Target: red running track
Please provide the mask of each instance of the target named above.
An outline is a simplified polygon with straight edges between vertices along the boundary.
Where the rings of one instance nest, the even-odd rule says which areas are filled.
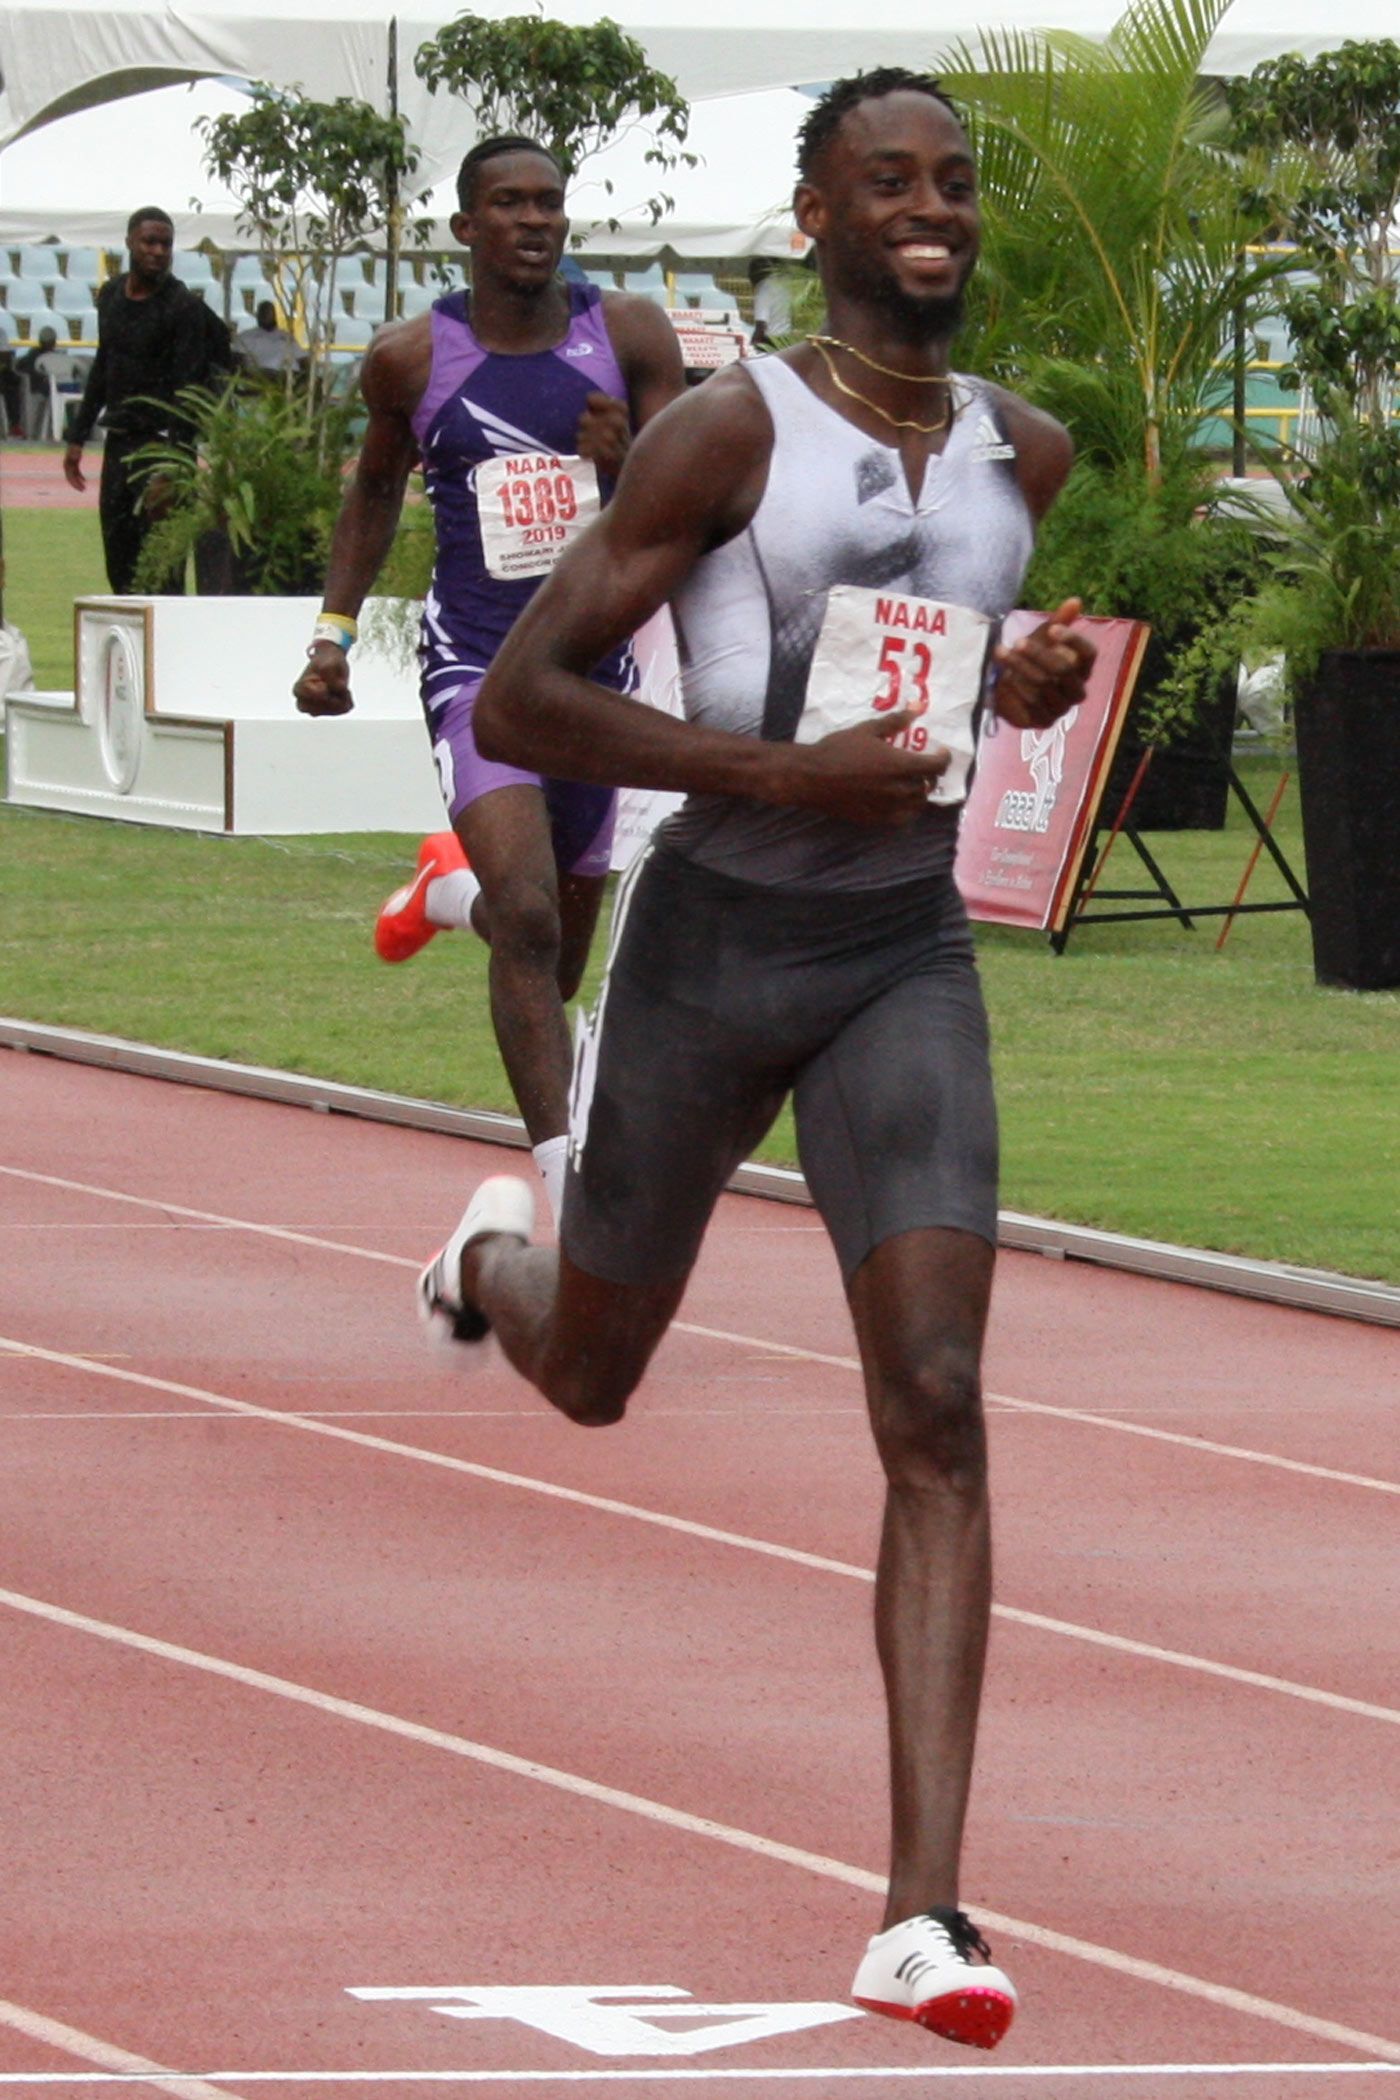
[[[395,2100],[429,2092],[879,2096],[968,2090],[1023,2100],[1346,2100],[1400,2092],[1395,1836],[1396,1338],[1381,1330],[1021,1255],[1002,1260],[989,1357],[999,1597],[965,1889],[1023,1994],[1017,2027],[989,2059],[851,2009],[844,1993],[877,1904],[885,1840],[882,1720],[868,1622],[879,1491],[834,1264],[810,1211],[727,1197],[675,1331],[623,1426],[583,1433],[558,1420],[497,1361],[475,1377],[423,1350],[410,1303],[413,1270],[499,1155],[489,1148],[7,1053],[0,1057],[0,1658],[6,1813],[0,1897],[0,2094],[359,2095]]]

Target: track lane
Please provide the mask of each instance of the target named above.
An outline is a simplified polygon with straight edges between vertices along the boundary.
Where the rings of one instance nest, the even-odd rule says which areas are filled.
[[[156,1239],[150,1228],[112,1227],[110,1206],[89,1199],[87,1212],[35,1214],[24,1234],[33,1244],[43,1233],[55,1240],[67,1238],[102,1257],[97,1270],[83,1272],[83,1323],[95,1330],[69,1343],[105,1355],[108,1361],[132,1364],[133,1307],[142,1323],[140,1363],[181,1367],[187,1380],[193,1364],[211,1375],[222,1366],[236,1376],[234,1389],[271,1405],[413,1403],[413,1442],[428,1438],[450,1452],[492,1449],[497,1462],[517,1463],[520,1451],[542,1453],[556,1478],[589,1479],[595,1492],[620,1484],[623,1498],[648,1500],[652,1490],[690,1515],[712,1502],[730,1528],[745,1528],[735,1520],[750,1514],[768,1521],[754,1528],[771,1533],[810,1534],[814,1511],[832,1532],[831,1544],[859,1554],[861,1536],[869,1540],[875,1488],[854,1379],[840,1365],[813,1365],[764,1349],[762,1327],[773,1328],[775,1309],[796,1317],[805,1341],[832,1341],[831,1354],[850,1351],[849,1333],[829,1316],[829,1279],[822,1275],[820,1245],[800,1211],[781,1215],[771,1223],[740,1224],[731,1233],[730,1217],[743,1220],[778,1207],[739,1202],[725,1206],[716,1244],[722,1239],[733,1275],[733,1243],[740,1244],[739,1283],[725,1299],[723,1263],[704,1271],[692,1297],[702,1311],[718,1312],[733,1330],[737,1309],[752,1335],[752,1343],[722,1346],[707,1337],[680,1336],[660,1366],[649,1397],[655,1409],[606,1438],[582,1438],[556,1425],[514,1382],[498,1373],[489,1390],[483,1386],[479,1411],[463,1411],[461,1382],[438,1370],[426,1371],[415,1347],[411,1367],[407,1363],[412,1331],[405,1334],[402,1366],[398,1342],[389,1337],[393,1321],[401,1318],[402,1278],[394,1273],[394,1261],[361,1267],[350,1285],[352,1300],[346,1304],[345,1256],[336,1270],[309,1248],[273,1249],[274,1260],[235,1251],[236,1235],[186,1226],[167,1229]],[[1042,1588],[1031,1602],[1044,1606],[1048,1563],[1050,1581],[1066,1581],[1066,1567],[1084,1582],[1088,1596],[1102,1598],[1102,1572],[1091,1564],[1103,1558],[1102,1533],[1122,1531],[1114,1504],[1102,1508],[1097,1525],[1088,1521],[1084,1485],[1087,1480],[1103,1483],[1140,1527],[1142,1480],[1119,1478],[1131,1439],[1118,1439],[1105,1465],[1103,1445],[1109,1440],[1092,1424],[1067,1427],[1048,1418],[993,1413],[1001,1501],[1003,1572],[1008,1558],[1006,1507],[1012,1478],[1024,1479],[1026,1568]],[[1160,1762],[1164,1738],[1160,1699],[1150,1688],[1139,1694],[1130,1675],[1120,1681],[1116,1671],[1139,1667],[1114,1657],[1112,1673],[1088,1667],[1085,1689],[1071,1700],[1077,1725],[1056,1737],[1047,1758],[1042,1725],[1028,1712],[1027,1727],[1007,1731],[1005,1762],[989,1753],[978,1794],[1000,1802],[1014,1799],[1014,1788],[1028,1771],[1043,1765],[1048,1806],[1038,1796],[1023,1807],[1020,1802],[987,1846],[985,1865],[996,1876],[1003,1868],[998,1849],[1004,1838],[1010,1872],[1018,1872],[1027,1840],[1034,1847],[1046,1846],[1044,1865],[1053,1867],[1045,1833],[1079,1832],[1073,1789],[1082,1788],[1082,1742],[1099,1724],[1104,1706],[1117,1713],[1141,1708],[1128,1729],[1139,1770],[1131,1776],[1141,1791],[1142,1771],[1151,1769],[1154,1752]],[[1163,1467],[1157,1501],[1145,1498],[1149,1518],[1161,1515],[1162,1536],[1178,1538],[1184,1515],[1192,1524],[1192,1542],[1209,1544],[1231,1495],[1238,1510],[1240,1469],[1229,1461],[1203,1459],[1181,1447],[1152,1447],[1152,1463]],[[299,1111],[259,1110],[276,1117],[283,1181],[299,1198],[319,1193],[317,1176],[329,1177],[314,1155],[325,1148],[338,1157],[350,1129],[344,1124],[328,1125]],[[34,1397],[53,1401],[59,1414],[71,1408],[74,1419],[57,1425],[57,1435],[71,1440],[76,1429],[85,1439],[110,1425],[97,1422],[87,1400],[66,1383],[59,1367],[25,1368],[25,1385],[37,1375],[40,1387]],[[793,1579],[787,1571],[771,1587],[766,1576],[756,1596],[759,1656],[774,1628],[790,1622],[808,1591],[786,1587]],[[1123,1554],[1120,1541],[1114,1558],[1141,1564],[1111,1571],[1114,1593],[1133,1611],[1150,1596],[1148,1580],[1161,1573],[1153,1568],[1156,1530],[1135,1554]],[[1343,1397],[1342,1424],[1354,1448],[1371,1439],[1371,1464],[1375,1459],[1373,1397],[1364,1372]],[[1250,1645],[1279,1637],[1279,1629],[1292,1616],[1296,1632],[1299,1597],[1279,1599],[1275,1614],[1265,1593],[1257,1595],[1253,1619],[1240,1621]],[[1211,1846],[1228,1848],[1253,1828],[1250,1817],[1240,1815],[1239,1799],[1210,1798],[1199,1823],[1217,1819]],[[1056,1556],[1045,1553],[1043,1513],[1046,1481],[1055,1481],[1054,1511],[1086,1518]],[[62,1327],[71,1309],[65,1294],[55,1300],[50,1267],[35,1282],[24,1308]],[[1139,1850],[1174,1841],[1170,1815],[1150,1824],[1145,1833],[1137,1823],[1119,1817],[1116,1843]],[[1227,1759],[1240,1741],[1238,1715],[1231,1704],[1210,1720],[1200,1746],[1207,1760],[1219,1740]],[[657,1564],[648,1548],[617,1592],[603,1589],[608,1609],[627,1634],[627,1584],[643,1587]],[[342,1237],[358,1236],[385,1253],[399,1235],[346,1214],[333,1218],[331,1229]],[[855,1667],[869,1669],[861,1598],[853,1598],[859,1616],[823,1602],[819,1629],[825,1638],[836,1611],[858,1629],[859,1639],[850,1650]],[[221,1202],[238,1193],[231,1184],[246,1182],[251,1170],[246,1150],[234,1162],[220,1156],[212,1162]],[[724,1743],[699,1735],[704,1762],[713,1756],[719,1791],[742,1792],[742,1777],[724,1764]],[[1270,1766],[1263,1775],[1265,1783],[1306,1817],[1306,1772],[1299,1783]],[[134,1406],[119,1433],[167,1442],[182,1432],[169,1417],[139,1424]],[[1069,1273],[1059,1265],[1029,1261],[1003,1265],[1004,1279],[1012,1269],[1025,1270],[1033,1299],[1047,1273],[1059,1292]],[[1280,1553],[1286,1561],[1297,1529],[1286,1505],[1277,1536],[1263,1540],[1263,1562],[1271,1571]],[[1169,1419],[1165,1385],[1140,1379],[1134,1397],[1145,1410]],[[111,1479],[132,1460],[113,1459],[111,1452],[94,1454],[92,1484],[83,1498],[92,1503],[100,1493],[99,1475]],[[1187,1511],[1172,1508],[1183,1501],[1179,1475],[1171,1469],[1205,1464],[1222,1474],[1208,1492],[1200,1484],[1204,1476],[1193,1470]],[[1194,1612],[1199,1623],[1199,1597],[1188,1582],[1179,1581],[1168,1609],[1189,1616]],[[460,1200],[460,1177],[469,1150],[450,1141],[427,1140],[450,1153],[454,1180],[459,1184],[452,1207]],[[153,1171],[173,1192],[168,1163],[147,1153],[138,1187],[148,1187]],[[661,1560],[683,1595],[694,1585],[689,1561]],[[222,1424],[223,1463],[244,1466],[251,1454],[239,1456],[230,1421]],[[772,1704],[758,1695],[743,1710],[743,1727],[753,1733]],[[817,1775],[833,1750],[830,1734],[804,1751]],[[211,1248],[222,1267],[216,1314],[212,1314],[207,1263]],[[1341,1323],[1270,1312],[1271,1319],[1349,1333]],[[573,1512],[561,1531],[556,1513],[550,1536],[572,1543],[585,1519]],[[294,1436],[276,1426],[237,1424],[265,1443]],[[1037,1668],[1011,1653],[1011,1680],[1029,1687]],[[287,1479],[285,1463],[279,1460],[268,1473],[264,1455],[257,1490]],[[1088,1907],[1103,1885],[1096,1855],[1083,1889]],[[1223,1584],[1219,1567],[1212,1569],[1211,1586],[1244,1597],[1249,1583],[1230,1586],[1229,1569]],[[1028,1642],[1045,1639],[1019,1629],[998,1628],[998,1650],[1013,1635]],[[374,1511],[369,1535],[377,1535],[381,1489],[377,1481],[367,1504]],[[255,1278],[242,1307],[232,1305],[245,1270]],[[1134,1291],[1165,1292],[1174,1299],[1193,1297],[1174,1288],[1133,1284]],[[289,1321],[293,1342],[314,1357],[314,1371],[296,1362],[297,1346],[288,1347]],[[313,1530],[307,1530],[300,1549],[312,1560],[320,1549]],[[1110,1852],[1110,1817],[1104,1817],[1105,1830],[1090,1841],[1094,1853],[1102,1845]],[[1251,1524],[1261,1476],[1257,1470],[1247,1484]],[[1065,1868],[1046,1875],[1055,1902],[1063,1888]],[[313,1127],[314,1144],[294,1135],[285,1119]],[[38,1431],[39,1425],[13,1420],[4,1430],[7,1440],[18,1431]],[[263,1222],[277,1222],[265,1191],[257,1203]],[[1364,1805],[1364,1773],[1354,1802],[1342,1788],[1342,1808]],[[182,1549],[161,1540],[160,1549],[175,1569]],[[810,1271],[817,1272],[812,1318],[805,1303]],[[11,1278],[24,1293],[27,1270],[11,1261]],[[859,1700],[872,1715],[873,1683],[860,1687]],[[152,1302],[149,1288],[153,1260],[159,1272],[159,1296]],[[1349,1501],[1337,1505],[1338,1536],[1341,1538],[1344,1514],[1355,1514]],[[680,1758],[676,1767],[683,1778],[701,1758]],[[1044,1702],[1054,1711],[1062,1688],[1053,1687]],[[392,1499],[419,1492],[401,1487],[386,1490]],[[1168,1719],[1166,1741],[1178,1740],[1175,1719]],[[605,1743],[608,1756],[625,1755],[625,1746]],[[508,1520],[506,1529],[533,1525],[521,1516]],[[1319,1755],[1329,1761],[1337,1753],[1321,1742]],[[1326,1572],[1328,1593],[1333,1573],[1350,1573],[1350,1565]],[[811,1786],[815,1806],[822,1802],[818,1779]],[[1338,1383],[1335,1355],[1330,1367],[1333,1391]],[[532,1715],[531,1728],[546,1726],[546,1717]],[[713,1616],[725,1609],[716,1588]],[[1319,1608],[1324,1634],[1327,1621],[1326,1598]],[[617,1548],[604,1549],[612,1572]],[[307,1213],[299,1200],[297,1225],[306,1222]],[[0,1365],[0,1379],[8,1390],[7,1366]],[[256,1549],[261,1555],[275,1550],[273,1541]],[[1009,1471],[1004,1450],[1015,1459],[1015,1474]],[[259,1615],[271,1607],[261,1598],[256,1601]],[[419,1134],[392,1133],[396,1143]],[[832,1480],[840,1480],[841,1496],[833,1497]],[[1131,1905],[1124,1910],[1124,1923],[1133,1924]],[[1329,1434],[1335,1436],[1339,1426],[1329,1415]],[[790,1279],[797,1273],[802,1288],[794,1292]],[[648,1497],[638,1497],[638,1482],[647,1485]],[[93,1159],[74,1163],[90,1173]],[[1318,1493],[1318,1483],[1307,1483],[1307,1496]],[[198,1200],[210,1200],[207,1187],[201,1185]],[[1260,1778],[1257,1760],[1251,1784],[1257,1788]],[[1172,1908],[1166,1897],[1158,1907],[1165,1914]],[[1018,1520],[1012,1537],[1020,1538],[1024,1529]],[[453,1487],[460,1517],[460,1484]],[[1231,1688],[1229,1701],[1246,1696]],[[807,1767],[798,1761],[798,1775],[805,1778]],[[1199,1831],[1189,1844],[1205,1843]],[[372,1126],[353,1126],[356,1136]],[[34,1406],[15,1410],[33,1416]],[[833,1819],[841,1813],[839,1802],[833,1805]],[[699,1709],[698,1691],[688,1693]],[[3,1242],[3,1252],[13,1248],[13,1240]],[[142,1465],[156,1463],[143,1452]],[[4,1157],[14,1163],[8,1142]],[[103,1411],[123,1413],[109,1408],[105,1393]],[[198,1435],[209,1425],[193,1424]],[[1326,1870],[1324,1861],[1309,1872]],[[128,1255],[140,1255],[129,1268]]]

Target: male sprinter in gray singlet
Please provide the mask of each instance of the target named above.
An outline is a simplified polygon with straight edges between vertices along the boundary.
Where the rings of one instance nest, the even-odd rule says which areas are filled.
[[[1010,2024],[1016,1993],[958,1904],[958,1869],[989,1618],[990,1551],[979,1367],[996,1237],[996,1139],[984,1014],[952,857],[976,711],[985,694],[1012,725],[1044,727],[1081,699],[1093,652],[1070,600],[1023,643],[998,647],[995,625],[1015,603],[1035,526],[1066,477],[1072,448],[1059,425],[1001,389],[950,372],[947,352],[979,241],[974,166],[958,117],[930,79],[887,70],[833,86],[804,124],[795,214],[815,243],[828,300],[829,336],[723,373],[660,417],[634,448],[612,507],[563,561],[509,638],[483,688],[477,735],[492,756],[581,777],[688,791],[624,894],[604,991],[577,1069],[560,1252],[532,1248],[529,1188],[506,1176],[486,1181],[419,1284],[422,1310],[468,1344],[493,1328],[511,1361],[571,1421],[616,1422],[675,1312],[715,1198],[792,1093],[803,1169],[842,1263],[888,1495],[876,1590],[876,1632],[888,1697],[894,1827],[888,1906],[852,1986],[861,2005],[990,2048]],[[663,600],[677,622],[687,720],[672,720],[591,684],[585,671]]]
[[[472,716],[481,681],[510,627],[561,550],[612,488],[632,432],[685,389],[678,340],[663,313],[649,300],[564,282],[556,275],[568,229],[561,173],[548,151],[511,136],[483,141],[462,162],[453,232],[472,254],[472,289],[443,297],[429,313],[377,334],[361,370],[369,426],[334,538],[322,613],[295,696],[305,714],[341,714],[351,705],[347,656],[360,606],[391,544],[411,466],[420,454],[436,522],[437,558],[422,625],[422,698],[451,830],[423,842],[415,876],[379,913],[375,948],[386,961],[405,961],[442,928],[472,926],[489,940],[492,1013],[499,1047],[554,1208],[564,1186],[570,1045],[564,1010],[582,975],[609,867],[614,807],[611,789],[487,761],[476,748]],[[589,669],[617,692],[636,684],[626,636]]]

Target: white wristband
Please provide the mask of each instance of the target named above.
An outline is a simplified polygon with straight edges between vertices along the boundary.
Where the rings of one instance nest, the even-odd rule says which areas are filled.
[[[312,647],[323,642],[329,643],[348,652],[357,637],[358,629],[355,621],[346,616],[322,613],[317,619],[313,628]]]

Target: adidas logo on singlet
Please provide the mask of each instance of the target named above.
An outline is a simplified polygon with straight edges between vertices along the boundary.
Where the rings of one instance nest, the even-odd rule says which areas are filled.
[[[563,353],[566,358],[573,359],[591,357],[594,353],[593,344],[584,342],[578,344],[566,346]]]
[[[984,412],[979,416],[971,457],[973,463],[998,460],[1009,460],[1016,458],[1016,450],[1013,444],[1006,442],[989,414]]]

